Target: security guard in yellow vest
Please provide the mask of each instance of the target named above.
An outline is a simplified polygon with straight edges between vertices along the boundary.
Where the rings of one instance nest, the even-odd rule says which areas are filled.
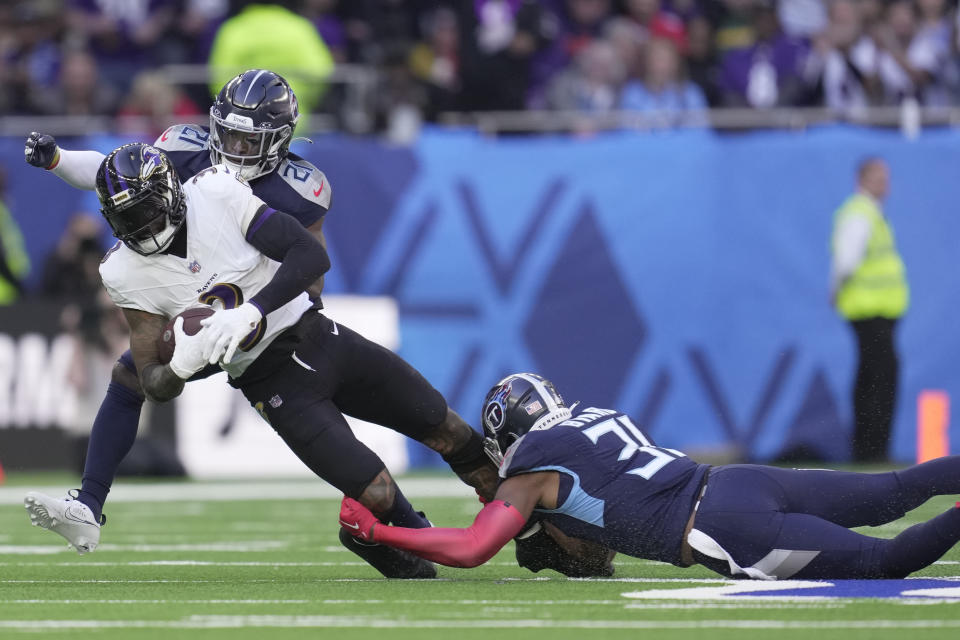
[[[6,174],[0,170],[0,305],[9,305],[14,303],[23,292],[23,278],[27,275],[30,265],[28,256],[19,227],[3,200],[6,184]]]
[[[894,331],[897,320],[906,312],[909,302],[909,290],[902,260],[896,249],[892,229],[880,207],[889,190],[889,168],[880,158],[870,158],[861,163],[858,172],[858,191],[847,199],[835,213],[832,240],[831,298],[841,315],[851,323],[858,340],[859,358],[853,397],[855,424],[853,439],[853,460],[861,462],[878,462],[886,460],[896,396],[898,376],[898,358],[894,343]]]

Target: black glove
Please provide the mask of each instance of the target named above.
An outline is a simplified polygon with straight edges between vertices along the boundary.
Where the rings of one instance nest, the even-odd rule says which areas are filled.
[[[56,141],[54,137],[46,134],[41,134],[37,132],[31,132],[25,142],[25,161],[31,165],[42,168],[47,169],[51,168],[58,156],[58,149]]]
[[[542,525],[535,523],[515,538],[517,564],[536,573],[545,568],[552,569],[570,577],[609,577],[613,575],[614,568],[610,560],[611,554],[605,549],[600,553],[586,557],[575,557],[564,550],[548,533]],[[528,534],[535,527],[536,531]]]

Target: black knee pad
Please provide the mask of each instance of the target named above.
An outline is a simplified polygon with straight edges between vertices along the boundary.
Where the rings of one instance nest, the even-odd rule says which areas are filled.
[[[442,456],[444,460],[457,475],[469,473],[486,466],[494,466],[486,453],[483,439],[476,431],[471,428],[469,438],[466,443],[456,450],[447,455]]]

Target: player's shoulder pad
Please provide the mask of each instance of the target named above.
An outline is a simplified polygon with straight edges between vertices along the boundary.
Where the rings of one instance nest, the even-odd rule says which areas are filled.
[[[518,459],[522,459],[528,457],[525,453],[528,448],[523,446],[529,439],[530,432],[522,436],[511,445],[504,454],[502,463],[499,468],[499,474],[502,479],[518,473],[522,473],[530,467],[525,461],[517,463]],[[524,454],[517,454],[524,448]]]
[[[241,195],[252,195],[251,186],[236,171],[223,164],[218,164],[203,169],[184,183],[184,188],[199,189],[208,197],[237,197]]]
[[[289,155],[281,161],[276,170],[277,175],[291,188],[304,199],[321,206],[325,209],[329,209],[332,199],[332,189],[329,181],[324,173],[309,161],[295,156]]]
[[[196,152],[208,149],[209,132],[207,128],[199,125],[187,124],[176,124],[164,131],[154,142],[154,146],[166,152]]]

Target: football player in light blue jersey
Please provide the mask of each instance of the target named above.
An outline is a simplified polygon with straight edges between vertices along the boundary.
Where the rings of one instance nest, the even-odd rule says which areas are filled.
[[[960,504],[887,540],[850,531],[854,527],[882,525],[897,519],[935,495],[960,493],[960,456],[947,456],[902,470],[874,474],[818,470],[783,469],[759,465],[727,465],[712,467],[693,461],[679,451],[659,446],[623,412],[591,407],[572,411],[549,381],[532,373],[508,375],[490,390],[483,404],[482,420],[489,442],[504,453],[500,469],[501,481],[494,500],[485,505],[470,528],[405,529],[381,524],[356,501],[344,498],[339,519],[344,530],[361,539],[405,549],[437,563],[471,568],[487,561],[535,515],[562,548],[574,553],[585,544],[598,544],[620,553],[686,567],[698,563],[728,577],[767,579],[901,578],[934,562],[960,541]]]

